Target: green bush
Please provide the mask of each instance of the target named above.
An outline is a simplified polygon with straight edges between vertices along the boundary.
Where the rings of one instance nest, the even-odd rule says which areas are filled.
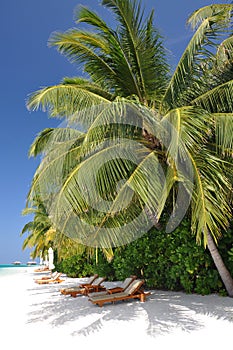
[[[218,247],[222,257],[227,266],[229,270],[233,273],[233,221],[226,232],[225,231],[222,238],[219,243],[219,245]]]
[[[58,264],[54,267],[59,271],[61,271],[64,273],[69,277],[82,277],[91,275],[94,273],[95,265],[93,259],[88,259],[85,254],[80,254],[82,255],[78,255],[72,256],[63,260]]]
[[[190,293],[208,294],[213,292],[224,293],[224,287],[208,250],[196,244],[195,237],[190,234],[190,226],[188,221],[183,221],[179,227],[174,232],[168,233],[162,230],[160,231],[153,229],[141,238],[120,249],[116,250],[114,259],[112,263],[115,273],[116,278],[122,280],[131,274],[136,274],[139,278],[144,278],[148,287],[157,289],[180,290]],[[233,241],[233,235],[231,233],[221,240],[221,254],[224,249],[225,261],[228,267],[233,273],[233,267],[231,257],[228,253]]]
[[[95,258],[88,260],[84,254],[71,257],[69,259],[63,260],[59,267],[61,271],[72,277],[79,277],[97,273],[101,276],[105,276],[109,280],[123,280],[127,277],[132,274],[144,279],[147,287],[158,289],[182,291],[189,293],[207,294],[215,292],[217,293],[226,294],[225,289],[208,250],[196,244],[195,236],[192,236],[190,232],[190,225],[188,220],[184,220],[176,230],[170,233],[166,233],[163,229],[159,231],[154,228],[137,240],[126,246],[114,249],[114,259],[108,263],[101,252],[98,253],[98,263],[96,264]],[[219,251],[227,267],[233,276],[233,229],[229,228],[224,234],[222,239],[219,244]]]
[[[107,262],[106,259],[101,251],[99,251],[98,254],[98,260],[95,265],[95,274],[96,272],[99,276],[106,277],[108,281],[112,281],[116,279],[115,273],[112,262]]]

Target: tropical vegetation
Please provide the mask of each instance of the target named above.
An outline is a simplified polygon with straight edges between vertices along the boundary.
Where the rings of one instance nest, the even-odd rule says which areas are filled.
[[[208,251],[202,246],[196,244],[194,235],[190,235],[190,222],[187,220],[183,220],[179,227],[170,233],[166,233],[164,229],[157,231],[153,228],[147,233],[140,238],[125,246],[115,249],[114,254],[114,258],[109,262],[101,251],[98,252],[97,261],[95,256],[87,258],[86,254],[76,254],[63,259],[56,265],[56,269],[65,273],[71,277],[80,277],[89,274],[97,273],[101,276],[107,276],[108,280],[123,280],[130,275],[136,275],[140,278],[145,279],[147,288],[153,288],[165,290],[185,291],[187,293],[197,293],[203,295],[213,293],[218,293],[222,295],[226,295],[226,291],[218,272]],[[233,272],[233,266],[232,229],[225,233],[219,244],[219,250],[226,264],[229,271]]]
[[[103,0],[101,4],[111,11],[117,24],[111,27],[89,8],[82,6],[76,12],[77,24],[83,23],[92,29],[71,29],[64,33],[53,33],[48,42],[73,62],[83,67],[84,76],[76,78],[64,78],[60,84],[41,89],[30,96],[27,105],[30,110],[41,108],[48,111],[51,117],[63,118],[67,123],[61,127],[43,130],[35,140],[30,151],[32,156],[44,155],[34,177],[28,199],[27,208],[31,207],[38,196],[42,200],[57,235],[66,236],[77,246],[90,247],[89,253],[100,248],[109,260],[121,251],[127,251],[127,245],[136,247],[138,238],[151,240],[154,250],[150,253],[151,267],[160,247],[153,243],[171,233],[177,245],[173,255],[177,256],[182,241],[176,241],[174,235],[182,237],[182,218],[188,221],[190,238],[195,235],[197,243],[208,248],[229,296],[233,296],[233,279],[217,249],[218,241],[227,230],[232,216],[232,207],[233,101],[232,97],[233,77],[233,67],[232,4],[218,4],[207,6],[196,11],[189,17],[188,23],[195,32],[172,74],[166,61],[163,41],[153,23],[153,11],[146,17],[139,0]],[[153,274],[148,268],[148,278],[152,285]],[[168,265],[178,263],[175,256],[174,261],[165,260]],[[161,250],[160,259],[165,259],[165,250]],[[193,284],[188,290],[199,291]],[[173,289],[172,276],[168,276]],[[195,271],[195,266],[191,266],[189,271]],[[159,282],[154,286],[164,287]],[[153,227],[152,234],[146,234]],[[191,251],[187,240],[187,249]]]

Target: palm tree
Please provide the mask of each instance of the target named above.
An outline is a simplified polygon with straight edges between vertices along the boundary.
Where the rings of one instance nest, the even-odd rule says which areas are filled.
[[[47,213],[46,206],[41,199],[37,197],[32,200],[30,204],[23,210],[22,215],[33,215],[33,219],[26,224],[23,228],[21,232],[21,236],[27,233],[29,234],[24,240],[22,248],[24,249],[28,248],[33,250],[31,253],[31,257],[34,258],[39,257],[42,253],[43,257],[47,252],[50,246],[52,246],[56,252],[56,257],[58,261],[71,255],[81,254],[87,251],[86,247],[75,240],[68,237],[57,230],[55,228]],[[89,254],[92,253],[90,249],[88,251]]]
[[[38,198],[34,198],[33,205],[24,209],[22,215],[34,215],[33,220],[27,223],[22,229],[21,234],[22,235],[28,232],[29,234],[25,239],[23,243],[23,249],[30,248],[35,248],[31,254],[33,258],[40,256],[41,252],[44,255],[53,241],[56,232],[54,228],[52,228],[52,223],[49,218],[47,214],[45,204],[44,206],[43,201]]]
[[[72,232],[85,244],[106,249],[132,241],[159,220],[168,202],[174,199],[173,211],[166,230],[171,230],[180,223],[191,202],[191,231],[196,234],[197,241],[208,247],[229,294],[233,297],[233,281],[216,248],[216,244],[231,217],[232,167],[227,157],[232,156],[233,146],[232,132],[233,128],[232,77],[233,39],[231,35],[232,4],[206,6],[194,12],[187,21],[195,31],[172,76],[168,78],[168,67],[164,60],[165,53],[160,36],[153,25],[153,10],[145,20],[140,2],[127,0],[103,0],[102,4],[112,11],[119,25],[114,31],[98,16],[86,7],[81,7],[77,13],[77,22],[90,25],[94,31],[73,29],[64,33],[54,33],[49,42],[74,62],[82,64],[89,78],[65,78],[61,84],[40,90],[30,96],[27,108],[34,110],[39,108],[48,109],[51,116],[66,117],[67,127],[52,130],[49,137],[39,137],[34,145],[45,155],[35,176],[29,198],[39,192],[53,200],[49,203],[50,214],[60,231],[68,235]]]

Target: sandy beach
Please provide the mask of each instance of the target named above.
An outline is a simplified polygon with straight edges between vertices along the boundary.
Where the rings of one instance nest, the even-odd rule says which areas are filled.
[[[16,346],[20,349],[48,349],[49,345],[56,349],[68,349],[83,346],[87,349],[117,349],[148,347],[155,349],[192,349],[203,348],[208,345],[208,348],[217,349],[232,340],[233,328],[233,299],[214,295],[207,296],[193,295],[187,295],[183,293],[162,291],[152,291],[145,304],[138,301],[120,302],[116,304],[106,304],[101,308],[91,303],[86,296],[71,297],[62,295],[59,290],[64,287],[73,285],[86,279],[73,279],[64,277],[65,281],[60,284],[39,285],[34,282],[33,278],[37,277],[33,272],[33,268],[26,268],[12,276],[4,276],[0,278],[0,305],[1,315],[0,319],[1,343],[6,344],[5,349],[12,349]],[[108,288],[118,283],[106,282]]]

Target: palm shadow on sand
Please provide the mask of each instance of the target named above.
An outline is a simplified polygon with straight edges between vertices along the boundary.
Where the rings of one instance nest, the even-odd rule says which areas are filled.
[[[89,336],[87,335],[98,332],[108,323],[113,320],[124,321],[137,322],[138,318],[143,319],[143,326],[147,334],[153,337],[167,334],[172,332],[177,328],[187,332],[198,330],[204,327],[203,323],[200,316],[207,315],[219,319],[227,320],[233,323],[233,312],[232,299],[215,295],[204,296],[196,295],[189,295],[179,292],[152,291],[145,304],[135,300],[124,302],[118,302],[115,304],[106,304],[101,308],[93,304],[84,296],[79,296],[76,298],[62,295],[59,291],[61,287],[56,285],[50,286],[45,285],[33,288],[27,291],[33,295],[48,295],[48,298],[41,302],[35,303],[31,305],[32,311],[28,315],[28,323],[34,323],[46,320],[53,326],[61,326],[67,323],[73,322],[73,328],[70,334],[74,336],[79,335]]]

